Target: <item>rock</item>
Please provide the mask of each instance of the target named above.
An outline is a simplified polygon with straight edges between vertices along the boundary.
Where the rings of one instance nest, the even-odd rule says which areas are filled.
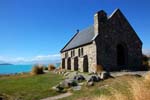
[[[73,79],[79,81],[84,81],[85,79],[83,75],[76,75],[76,77],[75,75]]]
[[[81,86],[75,86],[71,88],[75,91],[80,90],[81,90]]]
[[[79,86],[83,86],[85,84],[83,83],[78,83]]]
[[[64,90],[64,86],[63,88],[59,83],[58,87],[57,85],[55,89],[57,92],[62,92]]]
[[[61,72],[62,76],[65,72]]]
[[[78,84],[75,80],[69,79],[67,79],[60,83],[60,86],[66,88],[73,86],[77,86]]]
[[[63,74],[65,75],[63,76],[67,76],[71,73],[67,72]]]
[[[77,75],[78,75],[78,72],[74,73]]]
[[[56,90],[56,86],[53,86],[52,89],[55,90]]]
[[[92,80],[91,82],[87,82],[87,86],[94,86],[94,82]]]
[[[58,74],[57,70],[55,73]]]
[[[102,73],[101,71],[100,79],[106,79],[110,77],[110,76],[109,72],[103,71]]]
[[[61,74],[63,75],[67,72],[64,71],[62,71]]]
[[[89,78],[88,82],[99,82],[101,80],[99,76],[95,75],[93,75]]]
[[[78,85],[77,81],[74,80],[68,85],[73,86],[78,86]]]
[[[3,100],[2,96],[1,98],[0,96],[0,100]]]

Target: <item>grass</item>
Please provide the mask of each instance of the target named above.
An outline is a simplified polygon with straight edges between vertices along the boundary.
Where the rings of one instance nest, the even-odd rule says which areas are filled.
[[[149,96],[146,94],[150,94],[150,84],[149,86],[148,84],[146,88],[146,83],[144,83],[144,78],[135,76],[125,75],[127,76],[123,76],[110,79],[105,80],[101,82],[96,83],[95,86],[91,87],[87,88],[89,87],[82,86],[84,87],[79,91],[74,92],[74,94],[72,96],[61,99],[62,100],[150,100],[150,95]],[[140,98],[144,96],[145,94],[146,98],[142,99]],[[140,91],[143,91],[142,96],[138,95],[141,94]],[[136,99],[135,97],[139,98],[141,99]]]
[[[62,77],[60,75],[52,74],[54,73],[49,73],[47,74],[32,76],[30,74],[20,75],[10,76],[4,77],[0,77],[0,95],[7,95],[8,99],[11,100],[29,100],[39,100],[39,99],[51,96],[57,95],[58,93],[51,89],[51,88],[57,84],[61,81],[62,81]]]
[[[59,100],[150,100],[150,75],[145,77],[146,78],[130,75],[124,75],[126,76],[115,77],[117,78],[112,78],[96,83],[95,84],[93,87],[87,87],[84,85],[83,85],[81,90],[77,91],[74,91],[70,90],[73,94],[72,96],[66,97]],[[3,94],[7,94],[8,97],[9,95],[9,100],[18,100],[40,100],[41,98],[45,98],[50,96],[54,96],[60,94],[51,89],[51,88],[63,80],[63,77],[62,76],[51,73],[47,73],[49,74],[46,74],[34,76],[28,75],[30,74],[12,76],[2,77],[0,77],[0,95]]]
[[[129,84],[128,91],[129,93],[128,94],[124,94],[119,91],[115,89],[114,88],[112,92],[111,90],[112,95],[107,96],[105,95],[100,95],[98,98],[98,96],[90,100],[150,100],[150,94],[149,96],[150,92],[150,85],[149,87],[150,81],[148,80],[144,80],[132,79],[134,80],[129,80],[128,83],[129,83],[128,86]]]

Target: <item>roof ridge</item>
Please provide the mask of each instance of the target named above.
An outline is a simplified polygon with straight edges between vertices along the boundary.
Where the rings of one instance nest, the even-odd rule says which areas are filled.
[[[118,9],[117,7],[110,15],[109,17],[108,15],[108,19],[109,19],[118,11],[120,11],[119,7]]]

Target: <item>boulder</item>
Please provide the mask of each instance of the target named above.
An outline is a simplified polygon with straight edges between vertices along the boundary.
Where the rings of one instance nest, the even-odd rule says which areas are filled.
[[[59,72],[63,75],[65,72],[63,71]]]
[[[53,88],[58,92],[62,92],[64,90],[64,86],[63,88],[60,84],[55,87],[57,88]]]
[[[87,82],[87,86],[94,86],[94,82],[92,80],[91,82]]]
[[[90,77],[88,81],[89,82],[99,82],[101,80],[99,76],[97,75],[94,75],[90,76]]]
[[[110,76],[109,72],[103,71],[102,73],[101,71],[100,78],[101,79],[106,79],[110,77]]]
[[[73,79],[77,81],[84,81],[85,79],[86,78],[82,75],[75,75]]]
[[[84,82],[80,83],[78,83],[79,86],[83,86],[84,84]]]
[[[75,80],[69,79],[67,79],[62,82],[60,84],[61,87],[68,88],[72,86],[77,86],[78,84]]]
[[[70,73],[71,72],[68,72],[64,73],[64,76],[68,76]]]
[[[80,90],[81,90],[81,86],[75,86],[71,88],[75,91]]]

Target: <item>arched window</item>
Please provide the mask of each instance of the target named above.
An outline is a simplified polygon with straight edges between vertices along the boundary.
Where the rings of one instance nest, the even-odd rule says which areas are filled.
[[[65,58],[69,57],[68,56],[68,52],[65,52]]]
[[[78,50],[78,55],[80,58],[80,47]]]
[[[81,48],[81,55],[83,56],[84,55],[83,52],[83,48]]]
[[[126,45],[122,43],[120,44],[118,44],[117,47],[117,64],[118,66],[122,66],[122,67],[127,65],[127,57],[128,55],[127,50],[128,52]],[[124,68],[123,68],[121,69],[126,69]]]

